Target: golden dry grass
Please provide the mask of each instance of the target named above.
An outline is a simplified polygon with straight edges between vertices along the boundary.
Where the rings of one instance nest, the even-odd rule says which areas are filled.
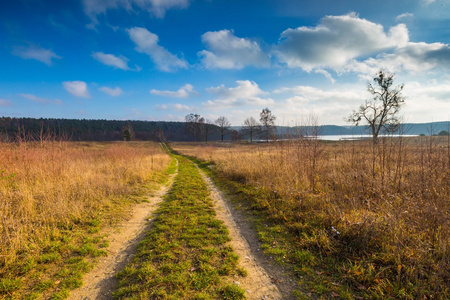
[[[328,143],[305,139],[267,144],[240,145],[226,144],[215,144],[199,145],[178,143],[172,146],[178,152],[216,163],[219,173],[242,184],[255,187],[259,194],[258,206],[268,211],[271,219],[284,224],[292,232],[298,236],[297,248],[317,250],[322,255],[336,257],[340,262],[340,278],[356,288],[364,288],[367,297],[383,297],[391,294],[401,298],[449,295],[450,269],[450,151],[448,138],[424,137],[413,139],[383,139],[374,148],[370,142],[363,141]],[[394,286],[395,292],[390,293]]]
[[[47,241],[50,235],[55,235],[61,225],[88,220],[91,216],[113,208],[121,198],[127,196],[151,181],[152,177],[166,170],[171,160],[158,144],[145,142],[133,143],[118,142],[112,143],[92,143],[45,141],[36,142],[0,143],[0,269],[14,263],[19,254],[39,247]]]

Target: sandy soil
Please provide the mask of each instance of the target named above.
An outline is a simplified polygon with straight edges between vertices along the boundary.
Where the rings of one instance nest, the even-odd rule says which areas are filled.
[[[131,218],[127,221],[112,228],[112,232],[108,237],[110,245],[107,249],[108,253],[108,257],[102,258],[93,269],[83,277],[84,286],[72,291],[69,299],[78,300],[101,300],[112,299],[111,294],[117,287],[117,281],[113,276],[129,262],[136,251],[137,245],[145,236],[152,223],[151,215],[161,201],[163,196],[171,186],[175,175],[172,175],[168,185],[163,186],[152,196],[148,198],[149,202],[139,204],[134,207],[131,213]]]
[[[296,285],[295,280],[291,279],[281,267],[276,265],[271,259],[263,254],[260,248],[260,243],[256,234],[255,230],[251,228],[248,222],[246,222],[244,216],[237,211],[225,201],[225,197],[206,175],[199,169],[211,192],[211,197],[215,202],[215,209],[217,214],[217,218],[223,221],[230,231],[231,245],[240,258],[240,266],[247,270],[248,277],[236,279],[235,283],[239,285],[246,290],[248,299],[294,299],[292,293]]]

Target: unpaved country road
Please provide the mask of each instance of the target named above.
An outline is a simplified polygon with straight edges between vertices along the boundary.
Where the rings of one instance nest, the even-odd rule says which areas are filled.
[[[117,288],[117,281],[113,276],[129,262],[136,251],[137,245],[145,236],[151,224],[150,218],[152,213],[157,207],[162,200],[163,195],[167,192],[173,182],[175,174],[170,176],[169,183],[163,186],[148,199],[149,202],[140,203],[134,207],[129,220],[114,227],[112,232],[109,236],[110,246],[107,248],[108,256],[100,259],[96,266],[88,273],[83,278],[84,285],[76,290],[71,291],[69,299],[78,300],[101,300],[112,299],[111,293]]]
[[[215,203],[215,208],[218,220],[222,220],[230,231],[231,245],[240,258],[240,265],[249,272],[247,277],[237,279],[241,288],[245,289],[248,299],[294,299],[292,292],[295,288],[296,284],[296,280],[285,274],[284,270],[268,258],[263,254],[257,237],[255,232],[239,213],[229,206],[224,199],[224,195],[220,191],[208,177],[199,169],[200,172],[211,191],[211,197]]]
[[[245,290],[249,300],[274,299],[293,299],[292,292],[295,287],[295,281],[284,274],[282,269],[264,255],[261,249],[255,232],[240,214],[227,205],[222,194],[209,178],[199,169],[201,174],[211,190],[211,197],[214,201],[217,218],[223,221],[229,230],[231,240],[230,244],[240,259],[240,264],[248,273],[247,278],[236,277],[235,283]],[[162,200],[163,195],[167,192],[176,174],[171,177],[169,185],[164,186],[151,197],[149,197],[149,203],[142,203],[134,207],[131,219],[115,227],[114,232],[109,235],[110,245],[107,250],[108,256],[101,259],[91,272],[87,273],[83,279],[84,285],[71,292],[70,300],[103,300],[112,299],[111,293],[117,288],[117,281],[113,276],[119,271],[131,260],[136,251],[137,245],[144,237],[151,225],[149,218]]]

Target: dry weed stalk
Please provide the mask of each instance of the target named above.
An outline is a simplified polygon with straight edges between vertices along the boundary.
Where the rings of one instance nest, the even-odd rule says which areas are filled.
[[[207,154],[198,146],[182,144],[173,147],[180,152],[207,160],[213,160],[224,175],[255,186],[268,195],[267,205],[272,217],[284,220],[293,228],[299,228],[299,235],[317,225],[321,229],[316,232],[315,245],[326,254],[339,256],[378,268],[380,281],[395,278],[396,283],[405,282],[417,284],[425,280],[429,286],[435,285],[437,295],[446,289],[445,282],[450,282],[450,142],[445,138],[434,137],[402,138],[383,138],[375,145],[367,141],[353,141],[333,143],[323,143],[300,135],[299,139],[266,144],[245,144],[209,149]],[[331,226],[340,233],[338,240],[330,230]],[[307,247],[315,243],[309,240]],[[416,290],[420,297],[420,287]]]
[[[51,235],[57,234],[59,226],[63,226],[97,213],[108,207],[112,207],[116,201],[140,187],[157,172],[161,172],[167,168],[171,158],[155,143],[95,143],[69,142],[42,135],[38,142],[24,135],[13,143],[0,143],[0,246],[0,265],[7,265],[15,260],[18,253],[38,248]]]

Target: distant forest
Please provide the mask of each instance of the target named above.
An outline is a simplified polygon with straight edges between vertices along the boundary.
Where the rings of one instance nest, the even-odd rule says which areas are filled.
[[[61,138],[74,141],[111,141],[128,139],[141,140],[168,141],[192,141],[193,137],[189,133],[186,122],[141,121],[98,120],[76,119],[18,118],[0,117],[0,129],[2,140],[14,140],[18,138],[25,139],[38,139],[45,137]],[[210,128],[207,139],[216,140],[220,139],[220,135],[217,130],[217,126],[210,124],[205,124]]]
[[[220,127],[210,123],[195,124],[195,126],[186,122],[146,121],[135,121],[72,119],[20,118],[0,117],[0,139],[4,141],[13,141],[17,139],[36,140],[43,138],[65,139],[75,141],[111,141],[132,139],[137,140],[170,141],[214,141],[221,140]],[[418,124],[412,123],[402,124],[402,134],[420,135],[418,134],[430,135],[437,134],[441,131],[449,131],[450,121],[443,122],[423,123]],[[317,134],[322,135],[348,135],[369,134],[365,126],[346,126],[322,125],[317,127]],[[245,128],[240,126],[232,126],[225,129],[224,140],[239,140],[248,138]],[[297,130],[291,127],[280,126],[275,129],[279,139],[288,136],[294,136]],[[311,132],[316,131],[306,125],[303,132]]]

